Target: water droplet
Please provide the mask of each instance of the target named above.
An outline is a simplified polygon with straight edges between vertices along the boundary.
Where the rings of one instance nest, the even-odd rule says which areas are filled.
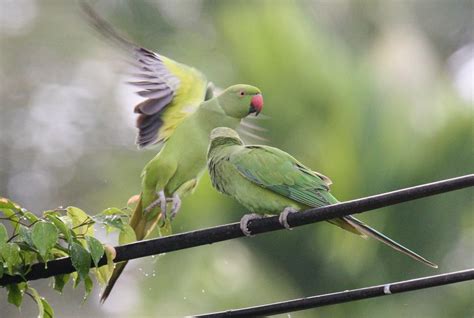
[[[138,268],[139,271],[142,271],[142,268]]]
[[[200,291],[203,293],[205,293],[205,290],[203,289]]]
[[[147,273],[144,274],[146,278],[147,277],[150,275]]]
[[[156,275],[156,273],[152,273],[152,276],[155,277]]]
[[[187,296],[186,298],[184,295],[183,300],[187,300]]]

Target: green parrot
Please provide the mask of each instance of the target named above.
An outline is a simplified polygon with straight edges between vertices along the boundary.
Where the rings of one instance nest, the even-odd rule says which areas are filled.
[[[160,151],[145,167],[142,173],[142,191],[136,207],[131,216],[130,223],[136,234],[137,241],[147,237],[155,227],[160,219],[167,220],[167,203],[171,201],[171,209],[169,219],[173,219],[181,206],[181,198],[191,193],[195,188],[206,167],[206,155],[210,133],[215,127],[224,126],[236,128],[239,124],[241,119],[252,113],[259,114],[263,107],[263,98],[259,89],[250,85],[239,84],[227,88],[219,95],[201,104],[194,113],[190,115],[176,128]],[[127,263],[123,262],[117,265],[101,297],[102,302],[106,300],[112,288]]]
[[[334,204],[339,202],[329,191],[329,187],[332,183],[329,178],[308,168],[287,153],[277,148],[260,145],[244,145],[238,134],[232,129],[224,127],[218,127],[211,132],[211,139],[208,151],[208,170],[214,187],[220,192],[231,196],[248,209],[253,214],[248,214],[241,218],[240,226],[243,233],[247,236],[251,234],[247,226],[249,221],[256,218],[261,218],[261,214],[275,214],[280,213],[279,222],[286,228],[290,228],[287,219],[288,214],[302,210]],[[433,268],[438,266],[360,221],[351,215],[340,218],[332,219],[329,222],[345,230],[363,237],[371,237]]]
[[[157,144],[163,144],[171,136],[178,125],[196,110],[201,103],[222,92],[222,90],[209,81],[204,74],[195,68],[178,62],[153,51],[135,44],[123,36],[109,23],[99,15],[87,1],[81,0],[79,3],[86,19],[91,27],[126,54],[133,70],[131,76],[137,79],[127,83],[138,88],[137,94],[145,99],[134,107],[134,112],[138,114],[136,125],[138,132],[136,143],[140,149]],[[257,133],[266,130],[253,123],[242,121],[239,131],[253,139],[266,140]]]
[[[139,114],[136,125],[138,129],[137,144],[140,149],[156,144],[162,144],[160,152],[146,165],[142,173],[142,191],[136,200],[137,204],[130,218],[130,225],[134,229],[137,240],[145,239],[153,230],[160,219],[171,220],[179,210],[182,198],[193,191],[206,166],[206,153],[209,135],[212,129],[219,126],[228,126],[234,128],[241,124],[248,129],[261,130],[258,126],[242,123],[242,119],[252,113],[259,114],[263,106],[263,98],[258,88],[246,85],[234,85],[223,91],[216,88],[201,72],[196,69],[134,44],[122,36],[85,1],[80,1],[80,5],[90,25],[107,39],[133,58],[132,65],[135,69],[133,76],[140,80],[128,83],[141,89],[136,93],[146,99],[134,107],[134,111]],[[105,301],[127,263],[123,262],[117,265],[101,297],[101,302]],[[167,203],[171,203],[170,215],[167,219]],[[249,131],[248,136],[259,138]]]

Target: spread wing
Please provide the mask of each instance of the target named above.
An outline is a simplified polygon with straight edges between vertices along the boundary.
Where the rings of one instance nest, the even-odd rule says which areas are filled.
[[[146,99],[134,107],[134,111],[139,114],[136,125],[139,130],[136,142],[140,148],[165,141],[173,133],[174,129],[206,99],[211,98],[213,94],[213,88],[202,73],[191,67],[174,61],[150,50],[136,45],[120,35],[112,26],[95,12],[91,6],[84,1],[80,1],[82,8],[88,20],[93,27],[108,39],[130,54],[133,60],[132,66],[136,69],[134,76],[138,79],[129,83],[139,88],[137,94]]]

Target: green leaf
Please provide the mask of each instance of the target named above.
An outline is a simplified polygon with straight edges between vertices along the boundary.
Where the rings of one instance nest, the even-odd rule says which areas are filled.
[[[79,276],[78,282],[81,279],[85,279],[89,271],[91,264],[91,257],[87,250],[79,243],[73,242],[70,247],[71,261]]]
[[[58,275],[54,276],[54,281],[53,288],[60,293],[62,293],[64,287],[67,283],[69,281],[70,275],[68,274],[61,274],[63,275]]]
[[[48,214],[46,217],[55,225],[61,234],[63,234],[69,244],[72,242],[72,237],[70,229],[67,226],[62,219],[57,216],[52,214]]]
[[[37,248],[41,257],[46,260],[46,256],[48,255],[50,251],[55,245],[57,241],[58,237],[58,232],[57,228],[53,224],[45,222],[37,222],[33,227],[31,237],[34,244]]]
[[[4,266],[2,262],[0,262],[0,278],[2,278],[4,273]]]
[[[128,214],[121,209],[115,207],[111,207],[104,210],[100,213],[97,215],[126,215]]]
[[[85,296],[84,294],[83,302],[85,302],[90,294],[92,290],[93,286],[93,282],[90,276],[88,275],[87,275],[84,280],[85,290]]]
[[[36,215],[31,212],[27,211],[24,213],[24,217],[31,223],[34,223],[38,221],[39,219]]]
[[[121,245],[129,243],[134,242],[137,240],[135,232],[132,227],[128,224],[124,224],[123,230],[121,232],[120,230],[119,239],[119,244]]]
[[[6,286],[8,291],[8,302],[15,305],[15,306],[20,307],[23,299],[23,294],[25,283],[21,283],[19,284],[11,284]]]
[[[54,311],[52,307],[50,305],[46,300],[47,299],[42,298],[41,300],[43,305],[44,311],[44,317],[47,318],[54,318]]]
[[[28,290],[31,295],[37,304],[39,313],[37,317],[40,318],[53,318],[54,316],[54,312],[52,308],[48,302],[42,297],[39,294],[36,289],[32,288],[33,287],[28,287]]]
[[[0,222],[0,250],[2,246],[7,243],[8,239],[8,235],[6,227],[2,224]]]
[[[20,247],[15,243],[5,243],[0,250],[0,254],[2,257],[7,266],[9,274],[13,274],[13,267],[20,264],[21,263],[20,252]]]
[[[13,209],[13,210],[18,208],[20,207],[13,202],[5,198],[1,197],[0,198],[0,209]]]
[[[23,261],[23,264],[27,265],[31,265],[37,262],[38,261],[37,254],[36,252],[22,250],[20,254],[21,257]],[[21,246],[20,247],[21,249]]]
[[[116,256],[116,252],[115,248],[110,245],[105,244],[104,248],[106,257],[107,257],[107,265],[102,266],[98,268],[96,272],[97,280],[98,280],[100,284],[105,286],[109,280],[114,270],[114,264],[113,260],[114,260]]]
[[[97,215],[92,218],[97,222],[106,226],[107,233],[115,229],[122,230],[123,230],[124,224],[124,223],[121,216],[119,215]]]
[[[92,220],[85,212],[78,208],[74,207],[66,207],[67,215],[71,218],[72,222],[73,228],[74,233],[84,235],[88,235],[92,236],[94,235],[93,224],[89,224]]]
[[[31,229],[25,226],[21,225],[20,224],[18,233],[23,242],[29,246],[34,250],[36,250],[36,248],[33,242],[31,234]]]
[[[73,288],[75,288],[79,285],[80,279],[77,272],[74,272],[69,275],[71,276],[73,283]]]
[[[9,201],[10,202],[8,205],[0,199],[0,212],[3,212],[4,216],[12,221],[12,225],[14,228],[14,232],[15,234],[18,227],[20,219],[18,215],[17,216],[17,212],[14,208],[15,208],[14,204]],[[12,205],[11,206],[12,208],[2,208],[1,205],[8,206]]]
[[[102,257],[104,253],[104,248],[101,242],[95,238],[90,236],[86,236],[87,245],[93,261],[96,267],[98,266],[98,263]]]
[[[36,290],[35,288],[29,287],[28,290],[30,294],[33,298],[37,304],[38,308],[38,318],[44,318],[44,308],[42,300],[42,298]]]

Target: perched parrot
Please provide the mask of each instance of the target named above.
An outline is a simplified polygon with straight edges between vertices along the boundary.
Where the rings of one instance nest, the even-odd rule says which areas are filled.
[[[261,218],[261,214],[275,214],[280,213],[279,222],[286,228],[290,228],[287,219],[288,214],[302,210],[334,204],[340,202],[329,193],[329,187],[332,183],[328,177],[313,171],[282,150],[272,147],[260,145],[244,145],[237,132],[229,128],[219,127],[211,131],[211,139],[208,151],[208,170],[214,187],[220,192],[231,196],[253,213],[243,216],[240,223],[241,229],[245,235],[250,235],[247,225],[250,220],[257,218]],[[352,216],[346,216],[341,218],[331,219],[329,222],[345,230],[363,237],[371,237],[433,268],[437,268],[437,265],[429,261],[374,229]]]
[[[223,126],[236,128],[239,124],[241,119],[252,113],[259,114],[263,107],[263,98],[259,89],[252,86],[240,84],[232,86],[226,89],[219,95],[201,104],[194,113],[189,116],[176,128],[160,151],[145,167],[142,173],[142,191],[137,205],[130,219],[130,224],[134,230],[138,240],[144,239],[155,227],[161,215],[165,221],[167,217],[167,202],[171,202],[170,220],[178,212],[181,202],[181,198],[191,193],[196,186],[206,167],[206,153],[208,146],[210,133],[215,127]],[[117,265],[101,298],[103,302],[108,296],[115,282],[125,267],[126,262]]]

